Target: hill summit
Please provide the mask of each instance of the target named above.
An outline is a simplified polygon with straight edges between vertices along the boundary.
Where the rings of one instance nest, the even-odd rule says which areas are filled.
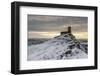
[[[32,45],[28,47],[28,51],[29,55],[28,56],[28,60],[54,60],[69,59],[75,59],[86,58],[88,57],[87,50],[87,46],[84,45],[88,43],[83,44],[81,41],[77,40],[73,34],[69,33],[65,33],[63,34],[62,34],[47,41],[46,41],[43,43],[35,45]]]

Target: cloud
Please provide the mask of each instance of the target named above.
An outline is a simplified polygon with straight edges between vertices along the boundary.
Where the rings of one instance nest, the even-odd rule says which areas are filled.
[[[65,29],[67,30],[68,29],[63,26],[67,26],[65,27],[69,26],[72,26],[72,31],[77,32],[86,32],[88,27],[87,26],[88,22],[88,18],[86,17],[82,17],[68,16],[55,16],[41,15],[28,15],[28,31],[38,31],[43,32],[48,31],[46,32],[57,31],[59,32]]]

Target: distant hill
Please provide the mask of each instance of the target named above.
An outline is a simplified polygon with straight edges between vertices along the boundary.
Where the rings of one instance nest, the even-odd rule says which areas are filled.
[[[30,38],[32,39],[28,39],[28,46],[33,45],[44,43],[46,41],[50,40],[51,39],[43,38]]]

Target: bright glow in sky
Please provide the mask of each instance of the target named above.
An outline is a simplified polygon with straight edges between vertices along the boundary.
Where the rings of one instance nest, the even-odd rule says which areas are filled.
[[[57,36],[61,34],[58,32],[28,32],[28,37],[31,38],[52,38]]]
[[[60,32],[29,32],[28,35],[29,38],[52,38],[57,36],[60,35]],[[87,32],[74,32],[73,35],[76,35],[74,36],[78,39],[87,39],[88,37],[88,36]]]
[[[88,39],[88,33],[86,32],[77,32],[73,33],[77,39]]]

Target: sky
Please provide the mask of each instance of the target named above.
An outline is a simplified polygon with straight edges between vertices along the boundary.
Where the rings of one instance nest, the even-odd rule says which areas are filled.
[[[61,34],[59,33],[62,31],[67,31],[67,27],[70,26],[72,27],[72,33],[77,37],[75,38],[82,39],[87,39],[88,35],[87,30],[88,32],[87,28],[88,30],[88,17],[84,17],[70,16],[60,16],[46,15],[30,15],[32,14],[28,15],[28,38],[52,38]]]

